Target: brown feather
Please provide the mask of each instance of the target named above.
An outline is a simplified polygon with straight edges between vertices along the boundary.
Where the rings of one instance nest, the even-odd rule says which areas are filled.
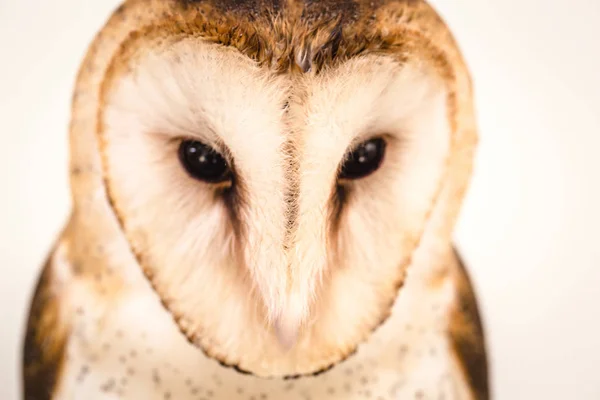
[[[47,261],[38,283],[33,300],[31,304],[24,345],[23,362],[24,400],[40,400],[51,399],[56,391],[65,359],[65,351],[68,333],[66,327],[60,322],[60,301],[52,275],[52,264],[51,259]]]
[[[473,392],[474,398],[478,400],[486,400],[490,398],[488,376],[488,366],[486,353],[484,333],[475,294],[460,255],[455,251],[453,255],[456,264],[455,273],[455,280],[457,288],[457,297],[451,315],[449,330],[454,353]]]

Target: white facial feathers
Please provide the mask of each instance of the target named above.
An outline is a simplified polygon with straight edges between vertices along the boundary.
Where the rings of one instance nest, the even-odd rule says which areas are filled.
[[[103,136],[108,188],[128,238],[158,292],[186,332],[227,361],[250,365],[265,352],[288,354],[285,350],[256,345],[269,342],[275,334],[287,348],[299,339],[298,347],[319,339],[318,332],[334,328],[341,346],[348,346],[376,316],[382,297],[394,289],[391,283],[411,250],[410,245],[420,234],[443,175],[450,138],[444,86],[431,74],[414,64],[400,65],[390,57],[372,56],[358,58],[318,75],[275,75],[233,50],[189,38],[142,58],[132,71],[117,81],[107,97]],[[239,191],[228,204],[214,187],[187,177],[177,158],[178,139],[199,140],[222,153],[233,167]],[[348,150],[375,135],[384,137],[388,143],[384,164],[372,176],[348,184],[349,197],[342,207],[337,227],[332,226],[332,200],[335,196],[339,166]],[[284,369],[298,370],[303,362],[292,352]],[[248,342],[240,344],[241,334],[248,335]]]

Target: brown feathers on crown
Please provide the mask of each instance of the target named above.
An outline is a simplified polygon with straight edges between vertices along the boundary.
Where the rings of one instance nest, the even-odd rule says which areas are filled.
[[[236,48],[249,57],[280,72],[309,72],[318,73],[325,65],[332,66],[362,53],[384,51],[397,46],[401,56],[404,43],[396,34],[383,35],[376,25],[376,10],[384,2],[376,1],[328,0],[324,1],[302,0],[288,0],[285,5],[279,0],[234,0],[216,1],[180,0],[187,12],[196,13],[194,26],[190,27],[188,22],[176,26],[183,34],[201,31],[204,39]],[[411,20],[414,8],[402,6],[418,2],[414,0],[398,1],[398,10],[397,19]],[[369,13],[357,12],[366,7],[370,9]]]

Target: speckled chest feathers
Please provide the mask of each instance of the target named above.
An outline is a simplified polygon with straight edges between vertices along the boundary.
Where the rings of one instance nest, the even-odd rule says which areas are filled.
[[[489,399],[485,344],[475,296],[451,236],[468,185],[477,138],[470,76],[451,34],[434,10],[422,0],[203,0],[129,0],[117,9],[91,45],[77,79],[70,130],[73,211],[45,266],[31,306],[24,351],[24,397],[28,400],[63,399],[263,399]]]

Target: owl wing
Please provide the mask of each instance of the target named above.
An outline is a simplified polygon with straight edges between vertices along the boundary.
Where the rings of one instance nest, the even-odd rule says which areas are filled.
[[[23,363],[23,387],[25,400],[45,400],[54,398],[60,373],[65,360],[65,352],[67,340],[67,331],[63,322],[59,319],[60,301],[58,286],[53,276],[53,262],[51,256],[46,263],[38,282],[30,308],[24,342]]]
[[[452,347],[455,355],[459,362],[467,382],[473,393],[474,398],[478,400],[486,400],[490,399],[488,376],[488,365],[485,344],[484,333],[479,312],[475,293],[472,287],[469,277],[459,253],[455,250],[452,255],[453,259],[457,292],[457,296],[451,312],[451,320],[449,328]]]

